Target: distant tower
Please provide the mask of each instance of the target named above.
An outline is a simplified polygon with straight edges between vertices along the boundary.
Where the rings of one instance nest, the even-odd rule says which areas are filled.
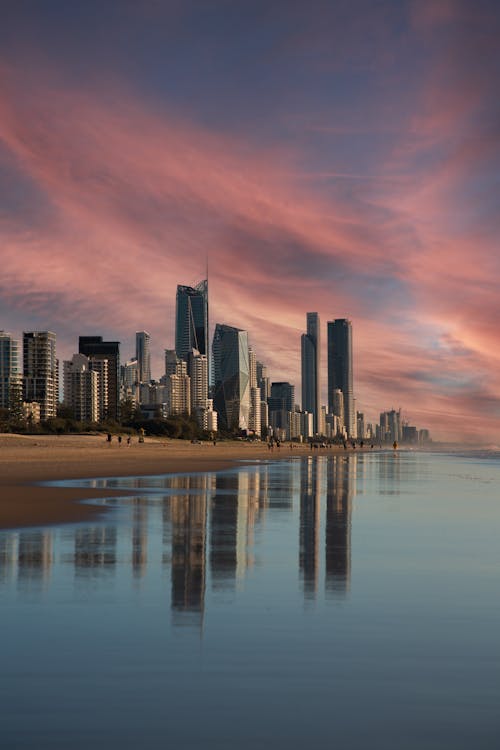
[[[136,332],[136,358],[138,366],[138,378],[140,383],[149,383],[151,380],[151,369],[150,346],[151,335],[145,331]]]
[[[194,287],[177,285],[176,306],[175,350],[178,357],[187,361],[189,352],[194,349],[198,350],[200,354],[208,356],[208,282],[206,278]]]
[[[214,377],[214,406],[219,415],[221,426],[231,431],[249,429],[250,395],[250,384],[248,338],[247,332],[227,325],[217,324],[215,330],[213,342]]]
[[[320,330],[319,317],[318,313],[308,311],[306,320],[307,322],[307,332],[301,336],[302,392],[302,410],[307,411],[313,414],[314,431],[318,433],[320,409]]]
[[[42,421],[55,416],[57,412],[59,381],[58,363],[56,356],[56,333],[44,331],[42,332],[23,332],[23,390],[24,400],[28,402],[38,402],[40,406],[40,417]]]
[[[356,415],[354,409],[353,384],[352,341],[352,326],[350,321],[346,319],[336,319],[327,323],[328,373],[328,413],[335,413],[334,398],[335,389],[340,389],[343,394],[344,417],[345,425],[349,436],[356,436]]]

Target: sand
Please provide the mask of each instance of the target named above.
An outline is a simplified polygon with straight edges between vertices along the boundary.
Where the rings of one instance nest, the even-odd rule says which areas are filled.
[[[235,462],[287,458],[291,455],[307,455],[311,450],[306,446],[295,446],[292,452],[287,444],[270,452],[265,444],[236,441],[194,444],[187,441],[148,438],[140,445],[135,437],[129,447],[126,443],[126,437],[120,446],[115,438],[109,445],[103,435],[31,436],[0,434],[0,528],[15,528],[81,521],[103,512],[103,508],[77,502],[81,500],[126,493],[78,488],[36,486],[36,482],[96,477],[143,475],[223,470],[234,466]]]

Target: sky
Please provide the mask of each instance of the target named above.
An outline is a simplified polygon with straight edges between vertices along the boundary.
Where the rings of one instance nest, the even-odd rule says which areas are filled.
[[[300,341],[309,311],[319,312],[321,322],[323,402],[326,398],[326,321],[349,317],[353,327],[355,396],[366,421],[378,421],[379,412],[398,407],[412,424],[430,429],[434,439],[500,442],[500,299],[500,96],[500,6],[496,0],[282,0],[198,0],[84,0],[3,0],[0,38],[0,328],[20,338],[24,330],[55,330],[61,362],[77,351],[79,334],[120,341],[123,361],[134,355],[135,330],[148,330],[152,336],[153,376],[163,375],[163,350],[174,346],[176,285],[199,283],[209,266],[210,321],[248,329],[250,343],[274,381],[290,380],[300,395]]]

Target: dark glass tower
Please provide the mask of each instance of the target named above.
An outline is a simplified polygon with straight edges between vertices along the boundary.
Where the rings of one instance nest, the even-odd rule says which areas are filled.
[[[196,348],[202,355],[208,355],[208,280],[204,280],[194,287],[177,285],[176,306],[175,349],[177,356],[187,362],[189,352]]]
[[[349,436],[355,436],[356,432],[353,391],[352,339],[352,326],[350,321],[346,319],[336,319],[327,323],[328,376],[328,413],[334,413],[334,389],[339,389],[343,392],[345,425]]]
[[[215,330],[213,342],[214,382],[214,405],[218,413],[221,424],[224,428],[233,431],[249,428],[250,394],[250,384],[248,338],[247,332],[230,326],[217,324]]]
[[[312,312],[307,312],[307,332],[301,336],[301,362],[302,384],[302,409],[313,414],[313,420],[314,432],[318,433],[318,421],[320,410],[320,330],[319,317],[318,313]]]

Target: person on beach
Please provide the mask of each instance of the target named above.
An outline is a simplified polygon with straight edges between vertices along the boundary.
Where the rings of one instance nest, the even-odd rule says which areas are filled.
[[[107,436],[107,440],[108,444],[111,444],[112,440],[112,436],[111,433],[108,433]]]
[[[127,446],[130,446],[131,442],[131,438],[129,435],[127,438]]]
[[[122,436],[120,434],[118,437],[118,442],[121,447],[122,440]]]

